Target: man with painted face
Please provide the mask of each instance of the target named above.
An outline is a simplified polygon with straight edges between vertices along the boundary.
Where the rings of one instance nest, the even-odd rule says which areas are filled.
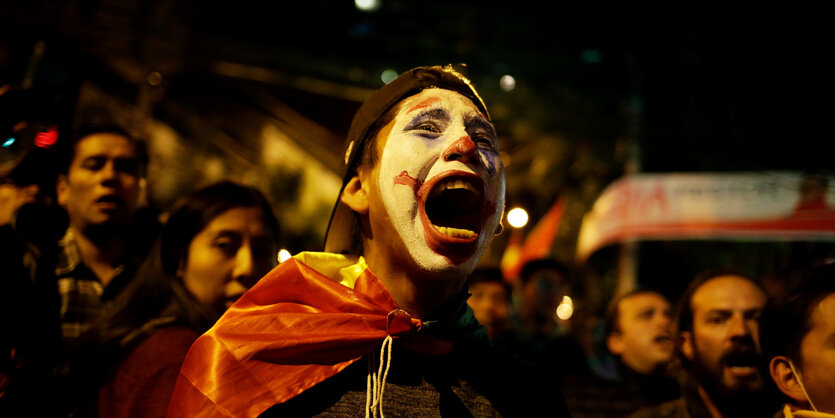
[[[568,415],[560,391],[535,371],[489,343],[484,328],[479,326],[467,304],[466,279],[498,229],[504,206],[505,181],[496,135],[485,105],[468,80],[450,67],[419,67],[406,72],[373,94],[358,110],[348,135],[343,186],[328,229],[324,253],[301,253],[275,268],[231,307],[220,321],[194,344],[182,368],[169,409],[169,416],[346,415],[403,415],[420,416],[463,415],[486,416],[543,413],[557,416]]]
[[[789,291],[778,296],[766,305],[760,323],[760,339],[764,355],[769,362],[770,375],[780,391],[787,397],[787,402],[780,413],[774,416],[793,417],[835,417],[835,337],[835,262],[814,268],[803,275],[800,282]]]
[[[744,276],[733,272],[708,272],[697,277],[684,292],[678,307],[678,350],[687,375],[682,387],[682,397],[660,405],[639,410],[632,416],[645,417],[744,417],[771,416],[776,409],[764,380],[764,361],[760,353],[757,327],[760,314],[768,297],[759,284]]]

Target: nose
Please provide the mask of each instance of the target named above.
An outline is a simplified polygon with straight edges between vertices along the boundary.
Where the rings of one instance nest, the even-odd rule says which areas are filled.
[[[443,157],[445,161],[453,161],[457,160],[466,163],[477,163],[477,147],[470,137],[465,135],[457,140],[444,150]]]
[[[109,161],[101,168],[100,173],[101,182],[104,184],[112,184],[116,180],[117,176],[117,172],[114,161]]]
[[[746,322],[745,318],[741,315],[734,315],[730,320],[729,331],[730,337],[733,338],[750,337],[752,334],[751,330]]]
[[[248,288],[253,284],[254,264],[253,255],[249,245],[242,245],[236,254],[235,265],[233,272],[234,281],[238,282]]]

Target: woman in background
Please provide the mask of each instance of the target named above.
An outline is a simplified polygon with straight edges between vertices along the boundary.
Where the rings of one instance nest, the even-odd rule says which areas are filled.
[[[163,417],[182,362],[192,342],[210,327],[230,305],[276,264],[278,223],[267,200],[258,190],[229,182],[222,182],[193,192],[180,199],[174,206],[153,251],[132,282],[92,331],[97,345],[103,349],[105,357],[98,360],[106,363],[102,376],[107,379],[99,391],[98,417]]]

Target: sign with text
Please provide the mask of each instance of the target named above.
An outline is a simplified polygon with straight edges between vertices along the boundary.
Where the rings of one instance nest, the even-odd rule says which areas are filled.
[[[701,173],[643,174],[625,177],[611,184],[601,195],[583,219],[578,240],[577,259],[584,260],[596,250],[606,245],[626,240],[735,239],[770,240],[835,240],[835,177],[789,172],[756,172],[752,173]]]

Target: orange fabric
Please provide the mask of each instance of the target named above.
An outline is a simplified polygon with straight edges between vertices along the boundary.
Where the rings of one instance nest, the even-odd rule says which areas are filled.
[[[377,347],[387,336],[402,337],[423,327],[423,322],[400,310],[381,282],[367,269],[359,275],[353,289],[327,277],[295,258],[291,258],[274,269],[238,300],[208,332],[200,337],[191,348],[179,375],[168,411],[168,417],[235,417],[256,416],[272,406],[290,399],[340,371]]]

